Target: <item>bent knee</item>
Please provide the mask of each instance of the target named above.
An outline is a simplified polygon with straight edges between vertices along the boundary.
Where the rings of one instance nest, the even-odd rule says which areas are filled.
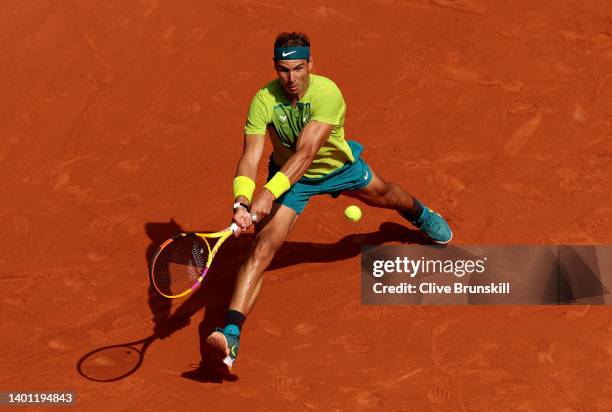
[[[377,179],[376,181],[366,187],[362,193],[372,200],[379,199],[386,197],[389,193],[391,189],[390,184],[381,179]]]
[[[262,260],[270,260],[274,255],[280,246],[280,245],[268,236],[260,236],[262,237],[257,237],[255,243],[252,254],[255,259]]]

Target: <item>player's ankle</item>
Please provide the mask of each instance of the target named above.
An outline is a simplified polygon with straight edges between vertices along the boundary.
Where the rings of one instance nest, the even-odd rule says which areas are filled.
[[[412,209],[404,210],[400,210],[399,212],[402,217],[411,222],[416,222],[421,216],[425,207],[415,198],[413,198],[413,205]]]
[[[224,334],[233,334],[231,335],[239,336],[243,325],[247,317],[239,311],[233,310],[234,309],[229,309],[226,315],[226,325],[224,329]]]

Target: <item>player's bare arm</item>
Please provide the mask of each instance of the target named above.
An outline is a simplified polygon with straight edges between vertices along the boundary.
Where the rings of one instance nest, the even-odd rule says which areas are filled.
[[[292,155],[281,169],[281,172],[287,177],[291,184],[295,183],[301,178],[311,165],[318,151],[328,138],[332,131],[332,126],[323,122],[311,121],[306,125],[297,141],[297,151]],[[251,207],[251,214],[257,217],[260,221],[271,212],[273,202],[276,198],[270,190],[264,187],[254,201]]]
[[[244,137],[243,151],[237,165],[236,176],[244,176],[249,178],[253,181],[255,181],[258,166],[264,149],[265,135],[249,135],[245,134]],[[235,234],[237,237],[243,231],[249,228],[252,224],[251,214],[248,209],[251,199],[244,195],[238,195],[234,200],[235,205],[241,204],[247,207],[235,207],[233,221],[239,226],[239,230]]]
[[[304,174],[311,165],[318,151],[328,138],[332,131],[332,126],[323,122],[315,121],[310,121],[305,127],[297,142],[297,151],[280,170],[289,178],[291,184],[296,183]]]

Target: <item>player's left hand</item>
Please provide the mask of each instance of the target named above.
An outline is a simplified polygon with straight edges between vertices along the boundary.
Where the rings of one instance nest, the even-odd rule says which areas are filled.
[[[273,204],[275,197],[269,190],[264,188],[260,193],[254,200],[251,205],[251,210],[250,212],[253,217],[255,222],[259,222],[263,221],[266,216],[271,212]]]

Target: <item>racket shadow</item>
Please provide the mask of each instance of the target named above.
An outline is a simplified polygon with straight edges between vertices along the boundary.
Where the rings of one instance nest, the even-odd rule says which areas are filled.
[[[148,291],[148,303],[153,315],[154,329],[151,335],[142,339],[125,343],[110,345],[95,349],[85,354],[77,361],[76,368],[79,374],[86,379],[97,382],[115,382],[127,378],[138,370],[143,364],[148,347],[158,339],[165,339],[175,332],[190,324],[190,317],[198,308],[183,305],[171,316],[172,302],[168,299],[160,297],[150,285]],[[150,272],[150,263],[153,255],[159,246],[168,238],[184,231],[181,227],[172,218],[169,222],[157,223],[146,223],[145,230],[151,241],[145,253],[145,258]]]
[[[148,337],[137,341],[120,344],[107,346],[96,349],[84,355],[77,363],[77,370],[80,375],[89,380],[97,382],[114,382],[125,378],[131,375],[139,369],[143,362],[145,353],[147,349],[156,338],[155,334]]]
[[[76,368],[79,374],[83,377],[91,381],[100,382],[115,382],[126,378],[135,373],[142,365],[144,361],[146,352],[150,345],[154,343],[157,339],[163,339],[169,336],[176,331],[181,329],[190,324],[189,318],[175,314],[156,325],[154,332],[148,337],[138,340],[125,343],[110,345],[95,349],[85,354],[77,361]]]

